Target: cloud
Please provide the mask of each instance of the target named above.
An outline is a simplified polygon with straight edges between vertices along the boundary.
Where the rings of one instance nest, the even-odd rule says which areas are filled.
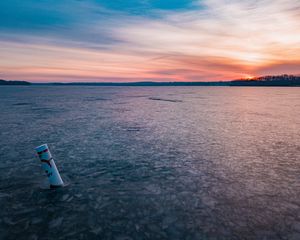
[[[300,33],[300,1],[297,5],[292,1],[256,1],[261,4],[253,5],[238,1],[219,1],[205,1],[206,10],[190,11],[191,12],[169,14],[163,19],[158,21],[150,19],[146,19],[133,24],[125,22],[116,32],[119,38],[133,46],[138,50],[153,52],[160,52],[172,54],[181,54],[195,56],[225,57],[238,60],[248,64],[259,64],[270,60],[279,59],[287,53],[290,57],[297,58],[298,54],[294,52],[295,48],[299,52]]]
[[[199,2],[204,8],[198,10],[167,14],[164,18],[159,20],[147,19],[133,24],[125,22],[116,33],[127,44],[126,48],[130,48],[135,51],[150,55],[163,53],[165,59],[160,62],[168,62],[168,59],[172,59],[176,68],[184,66],[191,69],[202,68],[208,72],[223,72],[225,77],[234,74],[241,75],[245,72],[255,72],[255,70],[264,66],[277,65],[286,60],[299,61],[300,51],[300,2],[290,1],[271,1],[267,0],[255,1],[242,1],[208,0]],[[280,67],[276,73],[282,72],[286,68]]]
[[[230,0],[176,1],[172,4],[168,1],[135,0],[131,2],[127,1],[107,1],[93,0],[81,1],[69,0],[67,6],[66,1],[49,0],[37,2],[32,0],[25,1],[14,0],[0,2],[0,9],[6,8],[6,13],[0,13],[0,20],[6,17],[5,22],[0,23],[0,45],[2,57],[0,61],[0,77],[48,80],[64,79],[71,82],[73,78],[80,79],[161,79],[190,81],[213,80],[224,80],[242,77],[247,75],[264,74],[296,73],[300,66],[300,2],[289,0],[272,0],[244,1]]]

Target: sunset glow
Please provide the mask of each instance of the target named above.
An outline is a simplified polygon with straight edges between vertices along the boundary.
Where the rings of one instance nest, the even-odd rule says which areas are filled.
[[[249,75],[245,75],[244,79],[248,80],[252,80],[256,77],[255,76]]]
[[[229,80],[242,78],[251,79],[255,76],[274,74],[300,74],[300,2],[289,0],[230,1],[224,0],[181,1],[132,1],[119,7],[101,0],[71,1],[38,1],[5,0],[0,2],[0,78],[40,82],[57,81],[67,82],[84,81],[102,82],[159,81],[202,81]]]

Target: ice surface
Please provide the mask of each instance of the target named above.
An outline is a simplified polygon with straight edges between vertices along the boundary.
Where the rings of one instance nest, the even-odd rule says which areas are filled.
[[[153,87],[43,87],[39,86],[21,87],[0,87],[0,239],[181,239],[232,239],[300,239],[300,158],[300,98],[299,89],[293,88]],[[68,184],[65,188],[53,190],[43,187],[46,180],[33,148],[47,142],[63,178]]]
[[[49,224],[49,228],[51,229],[52,228],[56,228],[60,227],[62,223],[64,218],[62,217],[58,217],[60,218],[53,219]]]

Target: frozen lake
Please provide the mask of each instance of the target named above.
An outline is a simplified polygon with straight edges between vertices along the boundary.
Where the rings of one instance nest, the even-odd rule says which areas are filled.
[[[118,87],[38,86],[20,87],[0,87],[0,239],[46,239],[114,239],[119,240],[142,239],[273,239],[300,239],[300,88],[192,87]],[[62,189],[48,190],[41,187],[46,178],[33,148],[47,142],[62,176],[70,184]]]

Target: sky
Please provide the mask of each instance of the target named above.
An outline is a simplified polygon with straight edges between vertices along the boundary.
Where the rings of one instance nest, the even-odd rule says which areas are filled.
[[[286,74],[300,74],[300,0],[133,0],[0,0],[0,79],[17,80],[25,80],[35,82],[125,82],[148,81],[214,81],[244,78],[249,79],[256,76]]]

